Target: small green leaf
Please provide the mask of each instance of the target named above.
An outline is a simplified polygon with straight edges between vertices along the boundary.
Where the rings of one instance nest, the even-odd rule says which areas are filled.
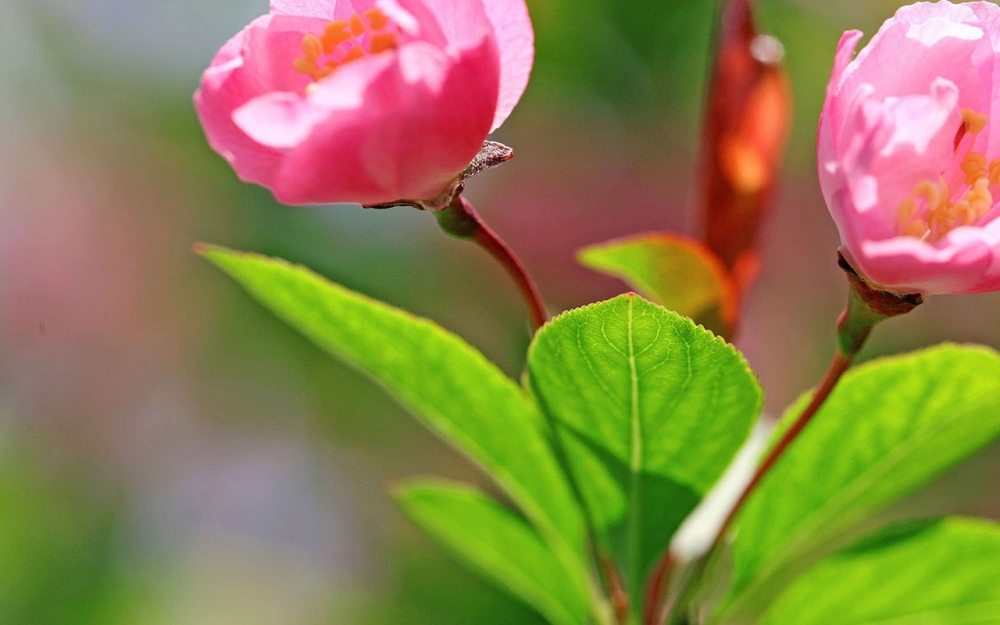
[[[686,318],[630,294],[562,314],[540,330],[529,352],[529,381],[550,416],[601,545],[611,551],[625,572],[626,585],[635,595],[653,562],[662,555],[677,528],[720,476],[748,435],[761,407],[762,392],[738,351]]]
[[[719,259],[699,241],[671,233],[634,236],[588,247],[579,251],[578,258],[583,265],[623,280],[641,294],[671,310],[692,318],[709,329],[723,335],[732,328],[737,313],[738,297],[736,289]]]
[[[826,558],[793,583],[779,598],[763,619],[763,625],[925,625],[977,625],[1000,624],[1000,526],[986,521],[956,518],[894,527],[860,544]]]
[[[787,585],[788,579],[825,554],[836,541],[868,517],[910,493],[1000,435],[1000,356],[987,348],[946,345],[902,357],[888,358],[866,364],[847,374],[805,430],[779,460],[744,507],[735,524],[732,583],[720,616],[751,617]],[[785,417],[782,427],[787,427],[802,410],[809,397],[804,397]]]
[[[522,517],[471,487],[432,481],[411,481],[394,490],[394,499],[408,519],[460,558],[536,609],[554,625],[581,625],[587,622],[591,611],[587,588],[575,572],[566,570],[551,549]]]
[[[203,245],[198,251],[241,284],[254,298],[323,349],[370,375],[422,422],[486,469],[530,518],[562,557],[581,562],[585,549],[583,516],[544,432],[544,424],[530,396],[469,344],[433,323],[331,283],[307,269],[276,259]]]

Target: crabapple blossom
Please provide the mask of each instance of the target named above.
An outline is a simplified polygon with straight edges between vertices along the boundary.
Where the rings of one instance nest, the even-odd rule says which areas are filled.
[[[840,40],[819,126],[818,167],[823,194],[841,235],[843,256],[875,288],[901,293],[972,293],[1000,290],[1000,55],[1000,7],[990,2],[954,3],[918,3],[899,9],[852,61],[852,57],[863,34],[848,30]]]
[[[488,135],[508,117],[526,87],[533,60],[533,34],[524,0],[272,0],[269,14],[256,19],[222,47],[203,76],[194,102],[211,146],[227,160],[243,180],[267,186],[280,201],[291,204],[350,202],[372,205],[408,200],[419,203],[445,193],[478,153]]]

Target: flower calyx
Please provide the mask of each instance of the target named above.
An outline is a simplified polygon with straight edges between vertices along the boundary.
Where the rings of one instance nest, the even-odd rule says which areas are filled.
[[[925,301],[920,293],[898,293],[873,287],[849,263],[842,252],[838,252],[838,264],[846,273],[849,284],[849,296],[848,303],[837,324],[839,350],[844,356],[852,357],[860,350],[874,326],[884,320],[910,312]]]
[[[498,166],[512,159],[514,155],[513,149],[501,143],[492,141],[486,141],[472,162],[453,180],[445,187],[441,194],[432,199],[417,200],[411,199],[403,199],[387,203],[367,205],[363,208],[378,209],[387,209],[402,206],[408,206],[421,210],[438,213],[447,209],[462,193],[467,180],[480,173]]]
[[[487,170],[498,166],[510,160],[514,157],[514,152],[512,148],[501,143],[492,141],[485,141],[479,152],[470,164],[459,176],[459,180],[463,182],[474,176]]]

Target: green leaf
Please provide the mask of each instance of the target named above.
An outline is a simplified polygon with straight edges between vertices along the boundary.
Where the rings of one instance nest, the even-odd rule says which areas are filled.
[[[738,351],[689,320],[632,294],[561,314],[538,333],[529,353],[529,380],[551,420],[603,548],[610,549],[625,572],[626,586],[636,594],[652,563],[664,552],[677,527],[715,483],[747,437],[761,406],[762,392]]]
[[[534,529],[522,517],[471,487],[432,481],[411,481],[394,490],[394,499],[408,519],[460,558],[536,609],[554,625],[578,625],[588,622],[590,603],[587,586],[581,586]]]
[[[634,236],[588,247],[579,251],[578,258],[583,265],[623,280],[638,292],[669,309],[694,319],[709,329],[723,335],[732,328],[737,312],[738,292],[719,259],[699,241],[671,233]]]
[[[867,624],[894,625],[975,625],[1000,624],[1000,526],[980,520],[947,519],[894,527],[853,547],[826,558],[793,583],[766,614],[762,625],[858,625]]]
[[[786,586],[788,579],[825,554],[833,543],[874,513],[905,496],[1000,435],[1000,356],[991,350],[977,347],[946,345],[909,355],[879,360],[857,368],[846,375],[806,429],[770,471],[736,520],[732,580],[728,600],[723,606],[721,616],[752,616]],[[782,426],[787,427],[802,410],[809,397],[804,397],[786,416]]]
[[[529,395],[473,347],[435,324],[332,283],[307,269],[276,259],[203,245],[198,251],[241,284],[254,298],[323,349],[370,375],[403,405],[434,432],[457,447],[489,472],[543,533],[563,559],[576,561],[582,571],[585,548],[583,516],[544,432],[544,423]]]

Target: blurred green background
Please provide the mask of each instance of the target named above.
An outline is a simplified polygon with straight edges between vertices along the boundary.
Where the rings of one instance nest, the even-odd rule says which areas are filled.
[[[266,0],[0,0],[0,624],[5,625],[292,625],[537,623],[537,617],[467,573],[405,523],[384,495],[392,480],[421,472],[484,483],[464,461],[422,430],[366,379],[327,358],[271,317],[190,250],[194,241],[209,241],[302,262],[341,283],[435,320],[468,338],[513,375],[520,371],[529,335],[522,304],[504,276],[477,248],[442,236],[431,217],[411,210],[365,211],[353,206],[283,208],[263,189],[241,184],[227,165],[207,147],[190,101],[202,70],[224,41],[266,8]],[[576,266],[572,255],[579,246],[645,230],[693,231],[699,114],[716,4],[697,0],[529,0],[537,36],[537,65],[525,99],[495,138],[516,147],[516,160],[473,181],[469,194],[485,218],[522,254],[554,311],[613,296],[625,287]],[[818,379],[832,350],[832,329],[846,290],[836,262],[837,235],[815,181],[815,127],[836,42],[847,27],[873,33],[900,3],[883,0],[772,0],[759,4],[761,25],[784,42],[796,99],[796,121],[780,198],[765,228],[763,276],[749,297],[739,345],[763,380],[771,416]],[[933,298],[914,314],[879,327],[865,358],[952,339],[1000,346],[1000,295]],[[995,446],[906,504],[904,512],[961,512],[1000,517],[1000,449]]]

